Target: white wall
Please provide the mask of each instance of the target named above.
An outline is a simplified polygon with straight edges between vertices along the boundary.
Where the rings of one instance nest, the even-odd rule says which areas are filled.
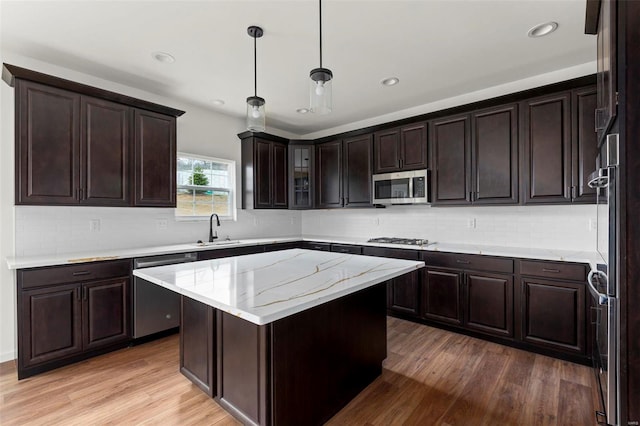
[[[0,362],[14,358],[16,337],[15,328],[15,273],[8,270],[4,258],[14,255],[14,209],[13,205],[14,183],[14,124],[13,89],[0,81]]]
[[[392,206],[384,209],[316,210],[302,212],[302,231],[305,236],[345,237],[366,238],[386,236],[390,237],[421,238],[436,242],[491,245],[517,247],[583,251],[595,251],[597,237],[593,225],[596,220],[596,205],[532,206],[466,207],[434,207],[433,206]],[[469,227],[469,222],[475,220],[475,228]]]

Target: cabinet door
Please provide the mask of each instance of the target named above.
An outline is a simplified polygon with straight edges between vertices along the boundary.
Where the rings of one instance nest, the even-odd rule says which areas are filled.
[[[315,178],[316,188],[315,194],[317,208],[343,207],[342,182],[342,145],[341,141],[333,141],[316,145],[316,180]]]
[[[272,158],[272,143],[261,139],[255,138],[254,145],[254,177],[255,181],[254,190],[254,208],[270,208],[272,205],[272,167],[273,163]]]
[[[16,122],[17,152],[18,160],[16,164],[16,204],[77,204],[79,192],[79,160],[80,96],[74,93],[22,80],[16,80]]]
[[[430,141],[432,149],[432,177],[433,205],[455,204],[462,205],[471,203],[470,174],[470,120],[468,115],[452,118],[445,118],[433,121],[429,123],[430,135]]]
[[[374,136],[374,173],[386,173],[400,170],[400,160],[401,156],[400,147],[400,130],[396,128],[375,133]]]
[[[477,112],[472,115],[472,160],[473,200],[474,204],[514,204],[518,202],[518,159],[517,152],[518,144],[517,105],[513,104]]]
[[[135,206],[176,207],[176,118],[152,112],[135,109]]]
[[[81,102],[81,175],[81,191],[80,202],[93,205],[118,206],[126,206],[130,204],[130,152],[132,117],[132,108],[123,105],[94,98],[82,97]]]
[[[511,276],[505,275],[467,272],[466,283],[465,324],[467,328],[495,335],[513,337],[513,280]]]
[[[400,133],[401,169],[406,170],[424,169],[428,168],[427,141],[427,123],[418,123],[416,124],[407,126],[400,128]]]
[[[571,130],[570,107],[570,93],[566,92],[538,98],[523,102],[521,106],[522,119],[523,161],[522,159],[523,200],[524,204],[547,203],[571,203]]]
[[[104,346],[128,339],[130,335],[129,328],[128,290],[129,282],[128,277],[89,283],[82,285],[83,299],[83,350],[88,350]]]
[[[82,352],[80,287],[76,284],[71,285],[61,285],[32,290],[19,291],[19,328],[18,332],[19,348],[19,369],[54,360]]]
[[[345,207],[360,206],[371,206],[372,196],[372,136],[371,134],[343,140],[343,156],[344,160],[343,173],[343,178],[344,186],[343,193],[345,198],[344,203]]]
[[[214,308],[185,296],[181,296],[180,359],[180,372],[188,378],[208,395],[216,396],[216,354],[215,338],[216,328]]]
[[[595,123],[595,127],[597,131],[597,140],[602,141],[614,118],[617,114],[617,41],[616,6],[617,0],[601,0],[598,24],[597,43],[597,113]]]
[[[579,90],[572,91],[572,131],[572,158],[573,162],[572,169],[572,194],[573,202],[595,203],[596,199],[596,190],[588,186],[588,177],[596,169],[597,145],[597,135],[594,129],[595,113],[597,98],[596,87],[590,87]]]
[[[388,300],[388,309],[399,313],[415,316],[419,316],[419,271],[415,271],[390,280],[387,286]]]
[[[285,144],[273,143],[273,151],[272,198],[272,206],[275,208],[288,208],[287,193],[288,184],[287,169],[287,148]]]
[[[463,321],[462,296],[462,272],[424,268],[423,274],[421,298],[422,302],[422,317],[440,322],[461,325]]]
[[[291,145],[289,148],[289,174],[290,178],[289,193],[289,206],[293,209],[308,209],[313,207],[313,187],[312,183],[313,169],[313,155],[314,147],[311,145]]]
[[[586,333],[585,328],[586,319],[585,298],[585,284],[557,281],[544,280],[536,278],[522,278],[523,320],[523,340],[537,345],[570,353],[585,354]]]

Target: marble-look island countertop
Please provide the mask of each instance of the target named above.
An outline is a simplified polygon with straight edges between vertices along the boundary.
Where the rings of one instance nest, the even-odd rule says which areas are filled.
[[[423,262],[297,249],[286,250],[134,270],[134,275],[171,290],[256,324],[263,325],[366,288],[423,267]]]

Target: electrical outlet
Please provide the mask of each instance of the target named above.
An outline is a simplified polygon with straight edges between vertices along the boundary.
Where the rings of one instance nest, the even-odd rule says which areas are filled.
[[[168,226],[168,220],[165,218],[157,218],[156,221],[156,228],[159,230],[166,230]]]
[[[99,219],[91,219],[89,224],[89,228],[90,232],[99,232],[101,227],[101,224]]]
[[[589,231],[593,231],[597,230],[597,219],[593,218],[590,218],[589,220],[588,227]]]
[[[469,218],[467,221],[467,228],[471,229],[475,229],[476,227],[476,219],[474,218]]]
[[[254,217],[254,226],[258,226],[259,222],[257,217],[255,215]]]
[[[374,217],[373,223],[375,226],[379,226],[380,224],[380,220],[377,216],[375,219]]]

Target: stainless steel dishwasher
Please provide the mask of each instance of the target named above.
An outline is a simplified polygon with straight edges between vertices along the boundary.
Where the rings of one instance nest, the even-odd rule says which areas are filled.
[[[138,277],[134,277],[133,290],[133,338],[138,338],[174,328],[179,326],[180,318],[180,295],[176,293]],[[197,261],[197,253],[179,253],[134,259],[134,269],[176,264]]]

